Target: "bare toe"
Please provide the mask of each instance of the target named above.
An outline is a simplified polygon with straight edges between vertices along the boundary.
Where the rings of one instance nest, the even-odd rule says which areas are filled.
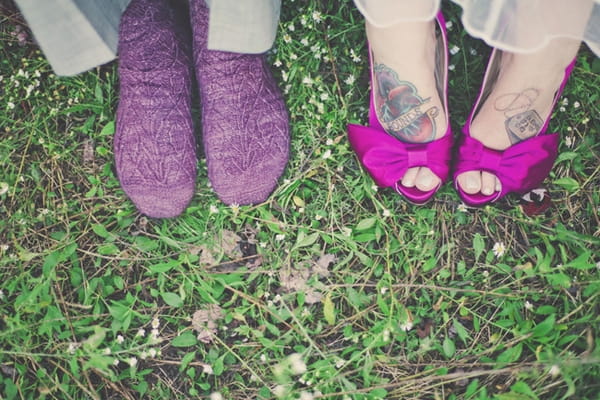
[[[469,171],[459,175],[457,179],[459,185],[464,192],[468,194],[474,194],[478,193],[481,189],[481,175],[479,171]]]
[[[419,168],[419,170],[416,179],[416,185],[417,189],[422,190],[420,191],[426,192],[430,191],[437,187],[442,181],[428,168]]]
[[[416,179],[418,172],[419,168],[409,168],[405,174],[401,181],[401,184],[405,187],[409,187],[411,188],[415,186]]]
[[[481,171],[481,193],[486,196],[490,196],[491,195],[495,192],[496,184],[496,179],[495,175],[485,171]]]

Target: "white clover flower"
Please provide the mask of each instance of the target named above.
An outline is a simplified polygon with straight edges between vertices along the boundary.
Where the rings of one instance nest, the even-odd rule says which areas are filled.
[[[321,93],[320,98],[323,101],[325,101],[329,99],[329,94],[327,93]]]
[[[301,354],[297,353],[292,353],[288,358],[288,360],[290,364],[290,368],[291,372],[295,375],[299,375],[304,373],[307,371],[307,367],[305,363],[302,359],[302,358]]]
[[[140,359],[144,360],[148,357],[148,353],[146,351],[142,351],[140,354]]]
[[[116,338],[116,342],[120,344],[122,344],[125,340],[123,336],[119,334]]]
[[[346,78],[344,82],[348,85],[351,85],[355,83],[355,78],[353,74],[351,74]]]
[[[142,328],[141,328],[137,331],[136,336],[143,337],[144,337],[146,333],[144,329]]]
[[[135,367],[137,365],[138,361],[136,357],[130,357],[128,360],[128,365],[129,363],[130,367]]]
[[[285,234],[278,234],[275,236],[275,240],[278,241],[283,241],[285,238]]]
[[[209,364],[203,364],[203,373],[210,375],[214,374],[214,372],[211,365]]]
[[[157,353],[156,349],[152,348],[148,350],[148,355],[153,358],[156,357]]]
[[[302,38],[304,39],[301,39],[300,43],[305,46],[308,46],[309,43],[307,38]]]
[[[15,108],[15,104],[14,103],[9,101],[8,103],[7,101],[7,108],[12,110],[13,109]]]
[[[573,103],[573,107],[577,109],[578,108],[580,107],[580,102],[576,101]]]
[[[496,242],[493,247],[492,250],[495,256],[499,258],[500,257],[501,257],[505,254],[506,250],[506,248],[503,242]]]
[[[112,350],[108,347],[107,347],[103,350],[103,354],[105,355],[109,355],[112,354]]]
[[[318,11],[313,11],[312,16],[313,20],[317,23],[323,22],[322,21],[322,13]]]
[[[328,146],[330,146],[334,144],[334,141],[330,138],[327,139],[325,144]]]
[[[154,317],[151,323],[151,327],[154,329],[157,329],[160,325],[160,321],[158,317]]]
[[[323,153],[322,157],[323,159],[327,159],[331,158],[332,153],[330,149],[328,149]]]
[[[217,206],[213,204],[214,205],[210,205],[209,210],[210,214],[215,214],[219,213],[219,210]]]
[[[566,110],[567,109],[563,106],[562,105],[559,109],[560,112],[565,112]]]

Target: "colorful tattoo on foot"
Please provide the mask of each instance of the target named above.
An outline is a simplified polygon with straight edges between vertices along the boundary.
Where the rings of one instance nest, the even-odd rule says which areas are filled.
[[[430,101],[430,98],[424,99],[417,95],[417,91],[412,83],[399,80],[396,72],[383,64],[377,64],[374,69],[377,84],[376,99],[377,108],[376,112],[379,119],[387,132],[404,142],[419,143],[429,142],[435,139],[436,131],[435,118],[439,113],[438,107],[433,106],[426,110],[422,109],[426,103]]]
[[[537,89],[529,88],[519,93],[511,93],[498,97],[493,105],[498,112],[503,112],[506,118],[505,123],[505,128],[512,145],[534,136],[538,134],[543,124],[543,121],[537,112],[532,107],[534,102],[539,96],[539,92]]]

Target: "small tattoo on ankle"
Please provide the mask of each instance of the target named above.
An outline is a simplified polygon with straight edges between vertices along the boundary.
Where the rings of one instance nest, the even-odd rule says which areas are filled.
[[[495,110],[503,113],[506,118],[505,123],[506,132],[512,144],[517,143],[538,134],[544,122],[539,115],[533,108],[533,104],[539,96],[539,90],[534,88],[527,88],[521,92],[515,93],[510,93],[497,97],[494,103]]]
[[[509,136],[511,143],[514,144],[534,136],[538,134],[543,124],[543,121],[539,115],[535,110],[530,110],[518,114],[511,117],[506,120],[505,123],[506,130]]]
[[[438,107],[433,106],[426,110],[421,109],[431,98],[423,99],[419,96],[413,84],[399,79],[396,72],[383,64],[377,64],[374,69],[377,84],[376,99],[377,108],[376,112],[386,131],[401,141],[415,143],[423,143],[431,141],[435,138],[436,127],[434,118],[439,115]]]

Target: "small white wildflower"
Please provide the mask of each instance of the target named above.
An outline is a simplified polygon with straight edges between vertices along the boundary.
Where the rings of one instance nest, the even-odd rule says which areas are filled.
[[[378,190],[378,186],[374,184],[371,186],[371,190],[375,192],[379,191]]]
[[[153,358],[156,357],[157,353],[156,349],[152,348],[148,350],[148,355]]]
[[[303,78],[302,83],[306,85],[311,86],[313,85],[314,81],[310,76],[307,76]]]
[[[299,400],[313,400],[314,398],[313,394],[310,393],[305,391],[302,391],[300,395]]]
[[[281,302],[282,298],[281,295],[278,294],[274,296],[273,300],[276,304],[277,303]]]
[[[599,260],[596,264],[596,268],[600,270],[600,262]]]
[[[496,242],[493,247],[492,250],[495,256],[499,258],[500,257],[501,257],[505,254],[506,248],[503,242]]]
[[[447,30],[451,30],[453,26],[453,22],[451,21],[447,21],[446,24],[446,28]]]
[[[41,77],[41,74],[39,70],[35,70],[34,72],[34,76],[37,78]]]
[[[120,344],[122,344],[125,340],[123,336],[122,335],[118,335],[116,339],[116,342]]]
[[[297,60],[298,58],[298,57],[295,53],[291,53],[290,55],[290,59],[293,60]]]
[[[151,323],[151,327],[154,329],[157,329],[160,325],[160,321],[158,317],[154,317]]]
[[[352,59],[353,62],[358,63],[361,61],[361,57],[355,53],[354,49],[351,49],[350,51],[350,55]]]
[[[561,103],[562,105],[567,106],[569,104],[569,100],[568,98],[564,98]]]
[[[457,211],[462,212],[466,212],[468,211],[467,206],[463,203],[462,203],[457,206]]]
[[[384,342],[388,342],[390,339],[390,333],[389,329],[384,329],[382,336],[383,336],[383,340]]]
[[[325,101],[329,99],[329,94],[327,93],[321,93],[320,95],[320,99],[323,101]]]
[[[210,375],[214,374],[214,372],[211,365],[209,364],[203,364],[203,373]]]
[[[0,300],[3,300],[5,296],[3,291],[4,290],[0,289]]]
[[[482,274],[485,278],[489,277],[489,272],[488,270],[484,270],[482,273]]]
[[[302,358],[301,354],[297,353],[292,353],[288,358],[288,360],[290,364],[290,368],[291,372],[295,375],[299,375],[304,373],[308,370],[307,369],[306,365]]]
[[[334,143],[333,139],[329,138],[327,139],[325,144],[328,146],[330,146],[334,144]]]
[[[305,212],[305,208],[303,207],[299,207],[298,210],[299,213],[303,213]]]
[[[460,50],[461,49],[457,46],[456,45],[452,46],[449,50],[449,52],[452,56],[453,55],[457,54]]]
[[[573,107],[577,109],[578,108],[580,107],[580,102],[576,101],[573,103]]]
[[[260,242],[259,245],[259,247],[264,248],[266,248],[267,244],[266,242]]]
[[[4,182],[0,182],[0,195],[2,195],[8,192],[9,188],[9,187],[8,183]]]
[[[338,359],[335,364],[335,367],[338,369],[342,368],[345,365],[345,361],[342,359]]]
[[[293,32],[294,30],[295,32],[295,25],[292,23],[291,22],[288,26],[288,30]]]
[[[278,241],[283,241],[285,238],[285,234],[278,234],[275,236],[275,240]]]
[[[305,26],[307,22],[307,19],[305,15],[302,15],[300,19],[300,22],[302,26]]]
[[[274,63],[273,65],[276,67],[280,67],[282,64],[282,63],[278,58]]]
[[[0,250],[4,252],[8,251],[9,247],[9,245],[5,244],[4,244],[0,246]]]
[[[323,217],[322,215],[318,214],[315,215],[315,220],[320,221]]]
[[[7,108],[12,110],[13,109],[15,108],[15,104],[14,103],[9,101],[8,103],[7,101]]]
[[[136,357],[130,357],[128,360],[128,365],[129,363],[130,367],[135,367],[137,365],[138,361]]]
[[[559,366],[555,364],[550,368],[549,373],[551,376],[555,378],[556,377],[560,374],[560,368]]]
[[[113,352],[112,351],[111,349],[107,347],[107,348],[104,349],[103,352],[104,355],[109,355]]]
[[[351,85],[355,83],[355,79],[354,75],[351,74],[346,78],[344,82],[348,85]]]
[[[387,209],[383,209],[382,213],[383,217],[389,217],[391,214],[391,212]]]
[[[571,136],[566,136],[565,139],[565,143],[567,147],[571,148],[573,146],[574,142],[574,138]]]
[[[403,331],[407,332],[411,330],[413,328],[413,324],[412,321],[407,321],[399,325],[399,328]]]
[[[77,348],[79,347],[77,343],[69,343],[68,349],[68,353],[73,354],[74,354]]]
[[[322,21],[322,13],[318,11],[313,11],[312,16],[313,20],[317,23],[323,22]]]
[[[389,288],[385,286],[383,286],[382,288],[381,286],[380,293],[381,295],[385,295],[387,292]]]
[[[210,396],[210,400],[223,400],[223,396],[218,392],[212,392]]]
[[[284,397],[287,392],[287,390],[285,386],[283,385],[278,385],[273,388],[273,394],[277,397]]]
[[[292,39],[290,35],[286,33],[286,34],[283,35],[283,39],[285,43],[289,43],[293,40]]]
[[[301,311],[301,316],[303,317],[307,317],[311,315],[311,313],[308,308],[304,308],[302,312]]]
[[[214,205],[210,205],[209,210],[210,214],[216,214],[220,211],[219,210],[217,206],[213,204]]]
[[[526,301],[524,305],[527,310],[531,311],[533,308],[533,304],[532,304],[528,301]]]
[[[307,38],[302,38],[304,39],[301,39],[300,43],[305,46],[308,46],[309,43]]]
[[[352,233],[352,229],[347,227],[343,227],[342,230],[342,234],[347,237],[350,237]]]
[[[285,83],[289,79],[289,75],[286,71],[282,71],[282,79]]]
[[[140,359],[145,360],[148,356],[148,354],[145,350],[141,352],[140,355]]]
[[[331,154],[332,154],[330,149],[328,149],[323,153],[322,157],[323,159],[327,159],[331,158]]]
[[[239,212],[240,211],[239,204],[235,203],[232,203],[230,206],[230,208],[234,215],[237,215]]]
[[[474,56],[477,55],[477,50],[474,48],[470,48],[469,53]]]
[[[115,358],[113,361],[113,364],[114,366],[118,366],[120,361],[118,361],[120,360]]]
[[[453,64],[449,64],[448,66],[448,70],[450,71],[454,71],[455,69],[455,65]]]
[[[560,112],[565,112],[566,110],[567,109],[563,106],[562,105],[559,109]]]
[[[144,329],[142,328],[141,328],[137,331],[136,336],[143,337],[144,337],[146,333]]]
[[[585,125],[588,124],[589,120],[590,122],[590,119],[586,117],[587,118],[585,118],[580,122]]]
[[[263,362],[266,362],[267,358],[265,354],[261,354],[260,356],[260,360]]]

